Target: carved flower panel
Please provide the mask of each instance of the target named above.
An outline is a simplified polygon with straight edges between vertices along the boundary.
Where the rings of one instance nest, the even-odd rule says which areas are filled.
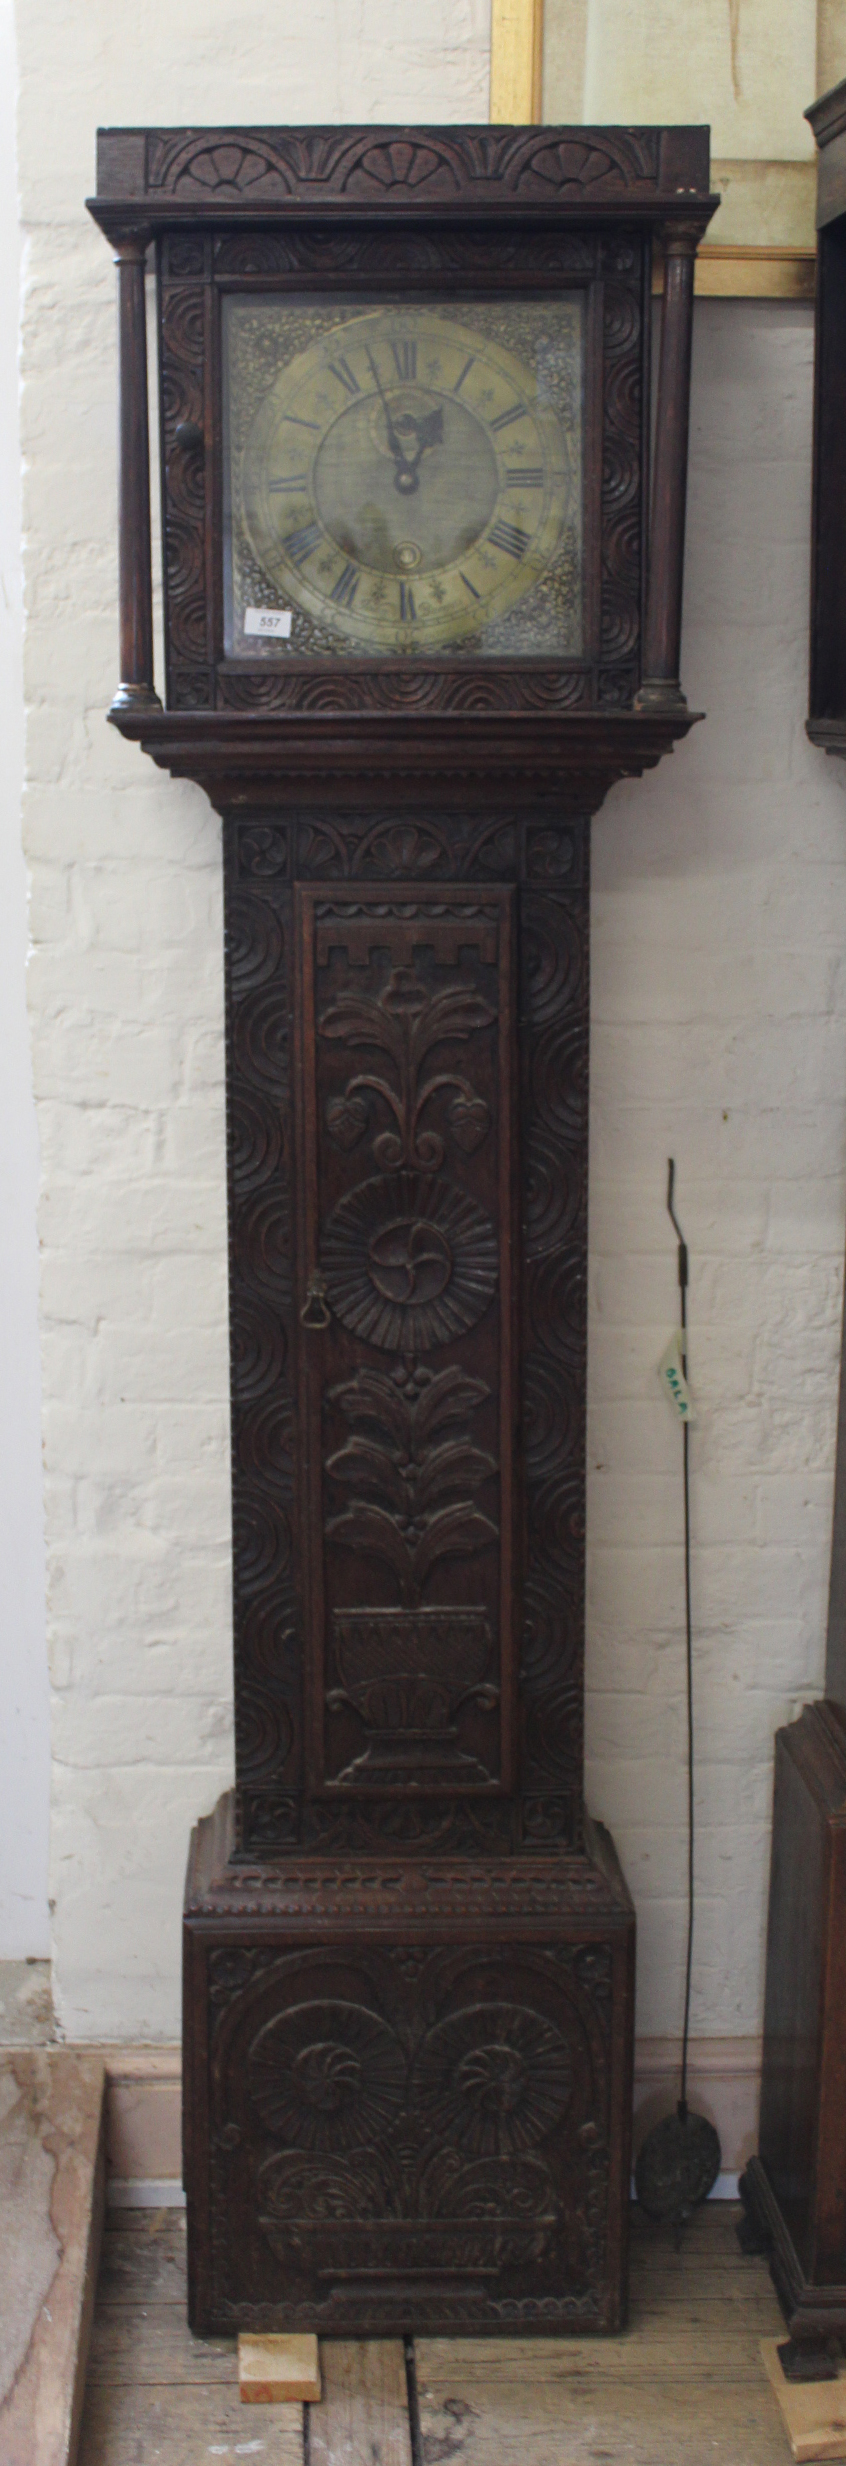
[[[214,2199],[219,2231],[213,2235],[220,2315],[247,2266],[254,2300],[307,2305],[326,2327],[352,2317],[366,2290],[372,2307],[374,2275],[407,2304],[412,2289],[443,2306],[459,2298],[482,2319],[518,2296],[530,2307],[560,2303],[562,2320],[598,2321],[607,2237],[611,1950],[552,1942],[507,1948],[384,1945],[323,1951],[264,1953],[255,1965],[234,1973],[231,1953],[211,1954],[217,2020],[211,2074]]]
[[[440,885],[404,899],[389,892],[301,889],[298,895],[302,1005],[298,1133],[304,1228],[300,1275],[300,1373],[306,1458],[301,1529],[311,1694],[312,1776],[332,1789],[390,1793],[494,1790],[509,1778],[512,1671],[511,1306],[513,1196],[516,1184],[510,1053],[513,892],[493,886],[479,893]]]

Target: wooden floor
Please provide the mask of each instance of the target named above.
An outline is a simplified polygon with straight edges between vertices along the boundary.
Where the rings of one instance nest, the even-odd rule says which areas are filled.
[[[180,2212],[111,2212],[105,2234],[79,2466],[206,2466],[210,2459],[251,2459],[258,2466],[524,2466],[705,2466],[785,2466],[791,2454],[759,2356],[759,2340],[783,2330],[765,2262],[741,2257],[734,2232],[737,2213],[729,2204],[712,2204],[692,2222],[679,2255],[668,2237],[634,2212],[631,2325],[619,2340],[417,2340],[408,2359],[400,2342],[322,2346],[324,2399],[320,2407],[246,2407],[238,2401],[234,2342],[193,2340],[185,2322],[185,2223]]]

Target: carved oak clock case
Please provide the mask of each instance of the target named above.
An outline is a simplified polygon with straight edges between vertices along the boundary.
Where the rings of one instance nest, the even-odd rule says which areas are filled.
[[[653,765],[691,723],[678,676],[693,263],[710,210],[706,130],[384,129],[103,131],[93,212],[117,250],[121,365],[121,679],[110,717],[167,769],[200,781],[224,819],[236,1740],[236,1786],[192,1840],[185,1906],[185,2145],[192,2321],[201,2331],[300,2326],[337,2334],[617,2327],[625,2314],[634,1915],[610,1839],[585,1815],[582,1778],[590,817],[613,780]],[[144,266],[152,242],[158,282],[166,708],[153,689]],[[657,238],[664,295],[649,519],[650,300]]]

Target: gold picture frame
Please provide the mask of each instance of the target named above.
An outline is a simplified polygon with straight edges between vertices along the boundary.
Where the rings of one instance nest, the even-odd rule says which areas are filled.
[[[490,119],[492,123],[505,125],[538,124],[542,118],[543,0],[492,0]]]
[[[503,125],[539,124],[543,117],[543,62],[544,0],[492,0],[491,39],[490,122]],[[730,245],[717,239],[699,249],[694,282],[697,296],[763,298],[786,301],[813,301],[816,251],[812,245],[774,245],[770,236],[766,245]],[[765,176],[774,166],[752,163],[741,167],[746,176],[760,187],[761,220],[766,231],[769,219],[765,209]],[[833,0],[818,0],[821,30]],[[720,166],[714,166],[714,185],[720,187]]]

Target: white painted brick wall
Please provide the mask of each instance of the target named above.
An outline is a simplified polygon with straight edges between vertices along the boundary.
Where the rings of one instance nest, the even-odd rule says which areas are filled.
[[[231,1778],[230,1577],[219,825],[199,790],[167,782],[103,722],[116,674],[115,361],[114,275],[107,247],[85,213],[98,122],[487,118],[490,8],[475,0],[318,0],[307,13],[289,0],[183,0],[179,10],[154,0],[140,14],[124,0],[19,0],[19,162],[26,243],[22,404],[26,601],[27,780],[23,829],[31,874],[29,999],[43,1168],[41,1310],[53,1741],[52,1860],[56,1997],[63,2025],[75,2036],[144,2038],[177,2033],[181,1879],[190,1824]]]
[[[802,1696],[819,1692],[823,1673],[842,1287],[846,1065],[846,773],[810,747],[802,729],[806,704],[812,312],[770,304],[701,302],[696,312],[684,656],[688,696],[709,718],[654,776],[613,790],[594,831],[589,1529],[589,1786],[594,1807],[612,1824],[639,1910],[639,2030],[671,2032],[681,2021],[685,1794],[681,1442],[653,1369],[678,1312],[675,1239],[664,1211],[667,1156],[677,1158],[677,1208],[691,1248],[690,1365],[699,1418],[691,1437],[699,1836],[694,2031],[735,2035],[760,2027],[774,1729]]]
[[[178,2029],[179,1910],[187,1832],[231,1775],[219,826],[199,791],[167,781],[103,724],[115,671],[114,318],[110,256],[83,212],[98,121],[487,116],[487,25],[481,0],[322,0],[307,19],[286,0],[148,6],[20,0],[20,162],[27,244],[23,343],[28,737],[25,837],[31,876],[30,1010],[43,1164],[42,1357],[54,1721],[53,1874],[56,1987],[64,2027],[80,2037],[171,2037]],[[653,1367],[675,1315],[675,1253],[663,1210],[666,1156],[674,1151],[693,1261],[691,1360],[701,1419],[693,1444],[701,1843],[696,2028],[732,2037],[758,2027],[772,1727],[821,1676],[830,1519],[844,1212],[846,817],[841,780],[804,737],[811,327],[807,311],[713,303],[698,310],[686,658],[687,686],[711,716],[659,774],[613,793],[595,831],[590,1497],[589,1730],[591,1800],[617,1831],[642,1922],[640,2030],[655,2035],[678,2025],[683,1793],[679,1448]]]
[[[20,829],[24,744],[22,672],[23,633],[17,355],[21,259],[15,159],[16,70],[12,0],[0,0],[0,670],[0,1050],[0,1567],[3,1573],[0,1660],[0,1961],[44,1957],[49,1949],[48,1875],[49,1713],[45,1628],[36,1221],[38,1152],[25,989],[27,931],[25,871]]]

